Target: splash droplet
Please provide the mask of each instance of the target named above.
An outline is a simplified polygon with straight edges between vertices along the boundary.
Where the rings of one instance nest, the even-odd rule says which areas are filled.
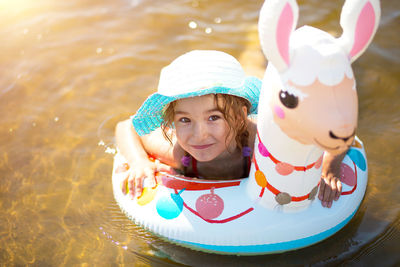
[[[195,29],[197,28],[197,23],[193,21],[190,21],[188,25],[190,27],[188,28]]]
[[[220,17],[216,17],[214,20],[214,22],[218,24],[221,23],[222,19]]]

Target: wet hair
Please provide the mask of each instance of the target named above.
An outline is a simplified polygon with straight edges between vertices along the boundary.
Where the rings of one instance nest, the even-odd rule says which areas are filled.
[[[251,106],[250,102],[243,98],[231,95],[225,94],[214,94],[214,98],[217,108],[223,115],[229,127],[227,138],[233,133],[235,138],[236,143],[240,150],[244,147],[248,145],[249,133],[247,129],[247,115],[249,114],[244,114],[242,110],[244,106],[247,108],[247,113],[249,113]],[[175,110],[176,100],[167,105],[163,113],[163,121],[161,125],[161,128],[165,138],[172,143],[172,135],[169,129],[173,127],[173,123],[175,114]]]

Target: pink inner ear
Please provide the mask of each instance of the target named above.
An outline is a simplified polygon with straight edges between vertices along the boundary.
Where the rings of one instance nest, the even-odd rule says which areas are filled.
[[[355,38],[353,46],[350,55],[351,58],[357,55],[367,44],[371,37],[373,33],[375,22],[375,15],[374,10],[371,3],[369,1],[363,8],[357,21],[355,32]]]
[[[289,3],[286,3],[285,7],[283,8],[282,12],[278,21],[276,36],[277,44],[279,52],[281,56],[288,66],[289,64],[289,39],[293,22],[293,12]]]

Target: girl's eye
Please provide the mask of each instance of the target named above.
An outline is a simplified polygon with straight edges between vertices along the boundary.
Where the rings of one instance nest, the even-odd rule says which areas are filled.
[[[219,117],[221,116],[215,115],[211,115],[213,116],[210,116],[208,120],[211,121],[215,121],[221,118]]]
[[[290,109],[296,108],[299,102],[299,101],[298,97],[294,95],[289,93],[289,92],[281,90],[279,93],[279,97],[282,104],[286,107]]]
[[[179,118],[178,121],[183,123],[187,123],[190,122],[190,119],[186,117],[181,117],[183,118]]]

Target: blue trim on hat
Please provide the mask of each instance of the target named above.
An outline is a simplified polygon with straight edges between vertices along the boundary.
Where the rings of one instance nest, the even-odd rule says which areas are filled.
[[[247,99],[251,104],[250,114],[257,114],[259,97],[262,81],[255,77],[248,77],[242,87],[238,88],[229,88],[217,86],[193,92],[172,96],[166,96],[155,93],[149,96],[131,119],[134,127],[139,136],[142,136],[151,132],[160,127],[163,120],[163,110],[166,105],[176,100],[185,98],[205,95],[210,94],[229,94]]]

